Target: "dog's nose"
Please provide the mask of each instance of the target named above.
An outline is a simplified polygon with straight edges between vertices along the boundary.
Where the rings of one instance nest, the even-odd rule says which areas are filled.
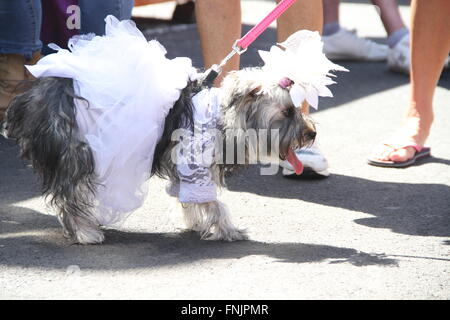
[[[316,137],[317,133],[314,131],[312,131],[308,133],[308,137],[311,139],[314,139]]]

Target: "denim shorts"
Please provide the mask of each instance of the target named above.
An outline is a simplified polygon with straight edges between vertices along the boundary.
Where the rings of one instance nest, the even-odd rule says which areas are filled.
[[[0,0],[0,53],[14,53],[24,55],[26,59],[30,59],[33,53],[42,49],[42,43],[40,39],[40,35],[42,22],[42,11],[41,0]],[[130,19],[134,1],[130,0],[78,0],[77,2],[80,8],[81,14],[81,25],[80,34],[93,33],[100,35],[104,34],[104,19],[109,14],[116,16],[119,20]],[[62,24],[61,28],[67,27]]]
[[[81,10],[81,27],[80,34],[93,33],[99,35],[103,35],[105,31],[105,22],[104,20],[107,15],[111,14],[120,20],[129,19],[131,18],[131,12],[134,4],[134,0],[77,0]]]
[[[41,0],[0,0],[0,53],[12,53],[23,54],[26,59],[30,59],[35,51],[39,51],[43,45],[40,39],[40,33],[42,17]]]

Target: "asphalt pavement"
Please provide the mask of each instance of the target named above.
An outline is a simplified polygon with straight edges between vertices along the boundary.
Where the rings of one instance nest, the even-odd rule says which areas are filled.
[[[351,72],[338,74],[338,84],[332,86],[335,97],[321,99],[318,112],[312,114],[318,125],[318,140],[331,165],[331,177],[323,180],[290,180],[280,176],[259,176],[259,166],[253,166],[228,179],[228,188],[222,191],[220,198],[230,207],[234,223],[249,230],[250,240],[232,243],[201,241],[196,234],[183,231],[181,222],[172,212],[172,201],[164,192],[165,182],[157,178],[151,178],[149,195],[143,207],[133,214],[119,230],[107,230],[104,245],[87,246],[71,245],[62,237],[61,229],[51,209],[40,195],[38,182],[31,169],[18,159],[18,150],[13,142],[0,138],[0,299],[104,299],[109,298],[132,299],[450,299],[450,70],[443,71],[435,96],[435,122],[428,142],[434,156],[408,169],[386,169],[367,166],[366,158],[375,145],[393,132],[408,102],[409,86],[408,76],[388,71],[385,62],[376,63],[340,61]],[[144,31],[149,38],[157,38],[167,48],[169,56],[189,56],[197,67],[203,66],[196,25],[171,25],[163,23]],[[371,6],[352,1],[342,4],[343,23],[358,29],[361,34],[380,42],[384,42],[384,30]],[[275,40],[275,29],[269,29],[242,57],[242,66],[260,66],[257,49],[268,49]],[[265,12],[268,2],[246,1],[243,22],[250,21],[256,12]],[[402,5],[402,15],[407,16],[410,8]]]

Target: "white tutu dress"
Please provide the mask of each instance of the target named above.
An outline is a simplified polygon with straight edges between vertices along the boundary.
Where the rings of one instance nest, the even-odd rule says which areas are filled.
[[[116,225],[125,219],[127,215],[142,205],[147,193],[146,181],[149,180],[155,147],[163,132],[165,118],[185,87],[190,77],[195,76],[196,72],[189,58],[177,58],[170,60],[165,57],[166,49],[155,40],[148,42],[132,21],[118,21],[113,15],[106,18],[106,35],[75,37],[69,41],[70,51],[62,49],[41,59],[37,65],[27,67],[35,77],[58,77],[73,78],[75,93],[89,101],[89,105],[84,101],[75,98],[77,123],[80,130],[80,138],[88,143],[93,153],[98,184],[95,214],[100,224],[107,226]]]

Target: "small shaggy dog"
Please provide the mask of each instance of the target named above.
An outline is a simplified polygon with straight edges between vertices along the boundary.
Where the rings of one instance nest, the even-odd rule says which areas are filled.
[[[314,85],[313,81],[299,83],[293,74],[274,75],[274,68],[249,68],[227,74],[220,88],[209,88],[202,73],[188,79],[162,115],[162,125],[153,127],[146,123],[147,115],[134,110],[128,114],[120,112],[134,107],[127,97],[108,102],[109,97],[102,96],[102,102],[95,97],[106,93],[94,85],[89,86],[77,75],[71,77],[41,75],[28,90],[15,98],[8,109],[2,131],[5,136],[16,140],[20,147],[22,158],[27,159],[42,179],[43,194],[50,198],[66,236],[81,244],[102,243],[104,239],[102,227],[116,224],[141,205],[146,192],[140,187],[153,175],[169,179],[171,184],[167,189],[169,194],[179,197],[187,228],[198,232],[203,239],[234,241],[247,239],[246,232],[233,225],[225,205],[216,199],[216,185],[224,185],[225,173],[238,164],[251,163],[250,159],[266,160],[260,153],[263,146],[272,157],[271,161],[288,160],[300,174],[302,167],[292,150],[311,144],[317,134],[313,122],[303,115],[299,106],[305,100],[313,104],[318,95],[331,95],[325,86],[333,82],[326,76],[330,69],[340,70],[339,66],[331,64],[322,54],[320,45],[319,57],[328,64],[320,72],[324,86]],[[112,17],[107,17],[107,36],[80,40],[70,45],[73,55],[80,58],[82,63],[88,60],[81,50],[88,50],[95,45],[114,51],[112,40],[139,42],[143,49],[150,44],[139,37],[139,31],[129,22],[119,22]],[[268,65],[272,56],[287,54],[290,40],[285,47],[281,46],[260,54]],[[308,32],[305,37],[316,44],[318,35]],[[64,55],[72,55],[68,50],[61,50],[49,59]],[[248,132],[256,132],[255,139],[251,138]],[[42,67],[52,64],[44,61]],[[225,139],[233,144],[224,145]],[[107,108],[97,107],[103,103]],[[173,137],[182,130],[177,139]],[[113,84],[110,91],[115,94]],[[107,126],[114,122],[112,129]],[[119,79],[124,82],[133,80]],[[279,64],[276,69],[281,72]]]

